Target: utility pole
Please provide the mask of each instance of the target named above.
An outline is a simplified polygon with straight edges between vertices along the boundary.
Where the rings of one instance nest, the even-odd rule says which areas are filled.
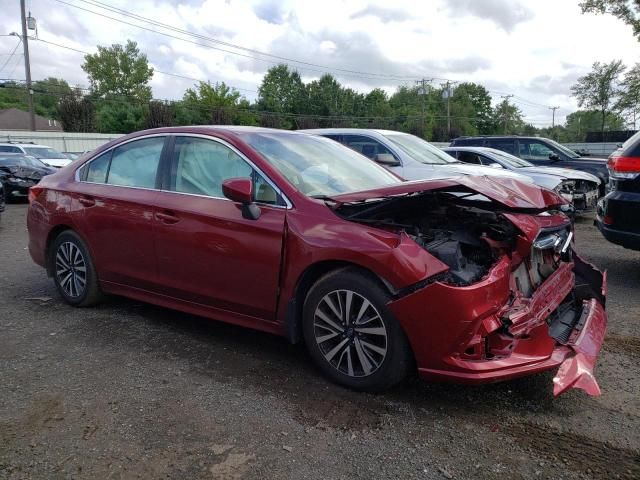
[[[561,107],[555,106],[553,107],[549,107],[550,110],[552,110],[552,130],[555,126],[555,111]]]
[[[416,80],[416,84],[421,85],[422,95],[422,112],[421,116],[422,126],[422,134],[424,138],[425,131],[425,106],[427,90],[426,83],[430,84],[434,79],[426,79],[424,78],[420,80]]]
[[[441,85],[445,88],[446,93],[447,105],[447,134],[449,141],[451,138],[451,126],[450,103],[451,92],[450,87],[455,84],[458,82],[452,82],[447,79],[447,83]]]
[[[25,74],[30,116],[30,131],[36,131],[35,121],[35,117],[32,86],[31,81],[30,63],[28,46],[27,23],[25,7],[25,0],[20,1],[21,8],[22,40],[24,52]]]
[[[514,95],[512,94],[508,94],[500,97],[503,98],[505,102],[504,123],[504,133],[506,136],[508,126],[509,114],[508,110],[509,104],[509,99],[513,97]]]

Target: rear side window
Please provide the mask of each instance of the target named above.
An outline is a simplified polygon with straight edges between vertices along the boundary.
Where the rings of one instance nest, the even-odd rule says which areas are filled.
[[[11,146],[6,146],[0,145],[0,152],[20,153],[23,153],[20,149],[19,147]]]
[[[95,183],[105,183],[112,151],[109,151],[92,160],[86,167],[86,174],[81,175],[81,179],[84,176],[85,181]]]
[[[479,155],[473,152],[461,151],[460,151],[457,158],[461,161],[466,163],[479,165],[481,164],[481,160]]]
[[[482,146],[485,139],[481,138],[465,138],[463,139],[455,139],[452,143],[452,145],[459,146]]]
[[[106,183],[115,185],[139,187],[144,188],[154,188],[156,183],[156,175],[164,143],[164,137],[153,137],[130,142],[114,149],[113,152],[110,166],[108,170]]]

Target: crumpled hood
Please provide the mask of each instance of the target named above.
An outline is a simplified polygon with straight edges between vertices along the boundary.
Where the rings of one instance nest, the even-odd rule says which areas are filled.
[[[566,168],[554,167],[525,167],[517,169],[525,173],[542,173],[562,177],[573,180],[584,180],[594,182],[598,184],[601,182],[599,178],[591,174],[578,170]]]
[[[466,189],[471,190],[512,209],[531,210],[542,210],[569,203],[564,199],[551,191],[532,184],[506,177],[467,176],[436,180],[424,180],[400,183],[395,185],[376,189],[332,196],[331,199],[339,204],[352,203],[437,190],[444,191],[448,189],[462,191]],[[475,200],[471,196],[468,200]]]

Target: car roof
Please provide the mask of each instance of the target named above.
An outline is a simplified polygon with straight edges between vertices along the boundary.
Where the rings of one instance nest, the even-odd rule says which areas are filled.
[[[345,133],[364,134],[373,132],[384,135],[393,134],[397,134],[410,135],[403,132],[391,130],[381,129],[352,128],[320,128],[318,129],[307,129],[299,130],[300,132],[309,133],[321,134],[322,133],[333,133],[338,134]]]
[[[6,142],[0,142],[0,146],[7,146],[28,147],[37,147],[48,148],[52,148],[52,147],[45,145],[30,143],[26,143]]]
[[[454,140],[471,139],[481,139],[485,138],[490,139],[498,139],[502,138],[509,139],[531,139],[546,140],[550,140],[546,137],[532,136],[510,135],[476,135],[474,136],[461,136],[454,139]]]

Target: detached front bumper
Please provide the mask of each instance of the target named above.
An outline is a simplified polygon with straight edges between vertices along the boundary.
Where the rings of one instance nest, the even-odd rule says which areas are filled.
[[[574,255],[573,262],[563,264],[540,285],[530,298],[515,295],[509,260],[505,257],[496,264],[485,279],[471,286],[457,287],[437,282],[411,294],[391,302],[389,307],[403,327],[411,344],[417,363],[420,376],[426,379],[473,384],[487,383],[512,379],[559,367],[554,383],[554,395],[558,395],[571,388],[581,388],[591,395],[599,394],[600,390],[593,374],[593,369],[604,338],[607,320],[604,304],[606,292],[606,275],[601,274],[596,268]]]

